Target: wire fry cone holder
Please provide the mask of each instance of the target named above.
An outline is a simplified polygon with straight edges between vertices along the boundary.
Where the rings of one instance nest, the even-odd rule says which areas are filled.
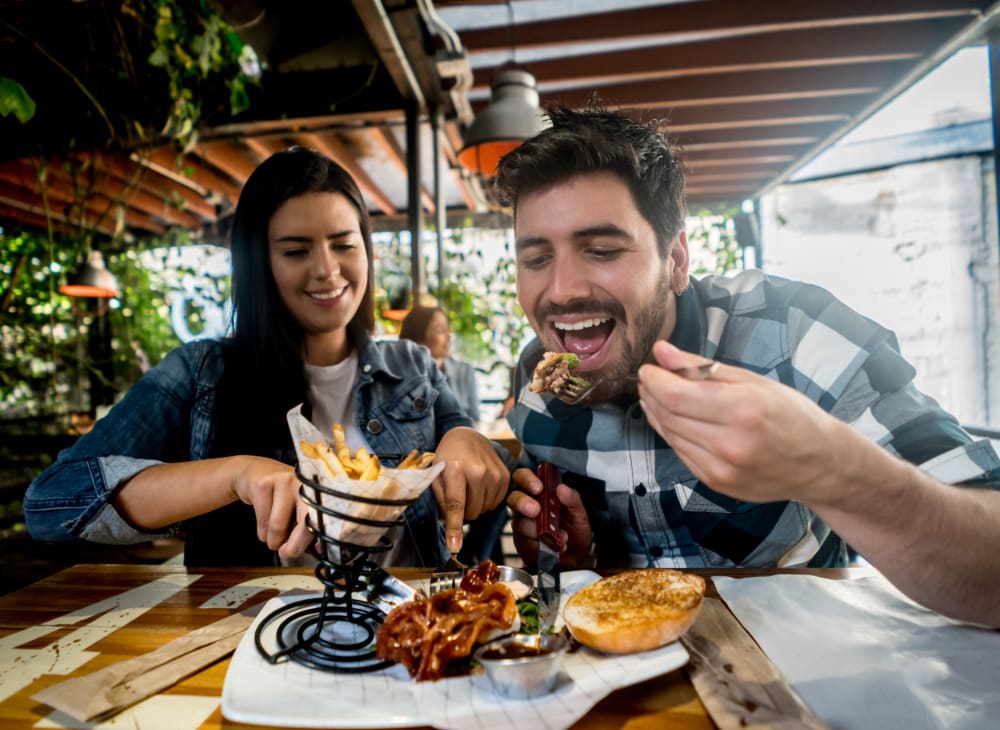
[[[404,499],[383,499],[359,496],[334,489],[304,475],[297,469],[296,474],[302,484],[300,496],[310,509],[306,527],[318,539],[319,561],[314,574],[326,586],[323,595],[289,603],[262,619],[255,633],[255,642],[259,652],[271,665],[290,660],[315,669],[344,673],[360,673],[380,670],[393,664],[375,657],[375,634],[387,615],[383,610],[363,597],[381,580],[385,573],[371,560],[371,556],[389,551],[394,544],[386,533],[403,522],[402,510],[397,518],[390,520],[373,519],[345,513],[324,503],[323,494],[359,508],[405,508],[419,497]],[[373,545],[364,545],[336,538],[332,534],[343,535],[348,525],[382,529],[382,534]]]

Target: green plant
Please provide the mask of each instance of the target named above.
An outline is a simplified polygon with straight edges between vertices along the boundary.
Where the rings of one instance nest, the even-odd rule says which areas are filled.
[[[29,230],[0,230],[0,271],[8,284],[0,296],[0,418],[55,416],[91,409],[85,386],[89,377],[110,378],[108,386],[120,393],[138,378],[144,366],[158,362],[164,354],[181,343],[171,327],[170,302],[177,289],[176,282],[184,277],[200,277],[201,266],[197,259],[178,265],[171,260],[179,247],[192,242],[192,235],[176,229],[166,237],[148,239],[138,246],[106,257],[108,266],[118,280],[118,295],[106,313],[111,331],[111,360],[109,369],[96,368],[88,359],[86,338],[98,312],[95,301],[72,298],[58,293],[58,284],[77,264],[90,242],[84,238],[65,237],[55,247],[46,236]],[[228,278],[214,283],[202,293],[222,304],[228,296]],[[203,313],[194,308],[188,314],[190,331],[199,332]]]
[[[690,274],[697,276],[712,274],[724,274],[739,269],[742,264],[742,253],[736,238],[734,222],[735,211],[716,213],[703,211],[697,216],[689,217],[686,225],[689,244],[689,254],[691,259]]]

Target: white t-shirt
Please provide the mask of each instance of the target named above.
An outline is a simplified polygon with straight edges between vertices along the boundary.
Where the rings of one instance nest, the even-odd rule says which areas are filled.
[[[354,451],[361,447],[372,450],[356,422],[354,404],[355,385],[359,361],[355,351],[344,360],[334,365],[324,366],[305,364],[305,372],[309,388],[308,397],[312,407],[312,424],[328,438],[332,439],[332,427],[336,422],[343,425],[348,446]]]
[[[312,409],[311,423],[332,442],[332,425],[338,423],[344,427],[346,441],[352,452],[362,447],[371,451],[371,446],[358,426],[355,415],[354,398],[359,360],[355,351],[343,361],[334,365],[322,366],[305,364],[305,375],[309,385],[308,396]],[[381,566],[396,564],[405,550],[398,538],[402,533],[402,527],[391,528],[389,536],[393,541],[393,547],[386,552],[373,555],[372,561]],[[317,559],[307,552],[298,558],[282,559],[282,565],[315,565]]]

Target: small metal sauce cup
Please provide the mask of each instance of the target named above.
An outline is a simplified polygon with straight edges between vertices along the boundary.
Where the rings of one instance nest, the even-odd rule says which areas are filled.
[[[484,668],[497,691],[503,696],[510,699],[530,699],[550,692],[555,685],[569,642],[562,636],[550,634],[546,635],[516,635],[504,637],[485,644],[475,652],[474,657]],[[491,654],[499,653],[509,654],[511,658],[491,658]],[[518,656],[523,653],[529,654],[525,656]]]
[[[524,593],[518,594],[514,589],[514,585],[508,585],[515,594],[515,599],[519,601],[523,600],[532,592],[534,585],[534,579],[530,572],[524,569],[510,566],[498,566],[500,574],[499,581],[508,584],[520,584],[524,586]]]

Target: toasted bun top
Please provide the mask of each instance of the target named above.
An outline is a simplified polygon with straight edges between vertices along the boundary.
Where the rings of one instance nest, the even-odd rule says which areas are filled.
[[[705,590],[705,581],[700,576],[671,569],[652,568],[625,572],[602,579],[582,589],[569,598],[563,613],[564,620],[575,638],[591,648],[616,653],[638,651],[655,648],[674,640],[690,627],[700,610]]]

